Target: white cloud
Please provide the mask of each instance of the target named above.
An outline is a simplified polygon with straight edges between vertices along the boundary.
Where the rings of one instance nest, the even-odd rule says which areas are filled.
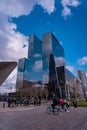
[[[38,4],[40,4],[50,15],[53,11],[54,13],[55,7],[55,0],[38,0]]]
[[[72,66],[66,66],[66,68],[72,72],[74,71],[74,67]]]
[[[6,0],[8,1],[4,0],[0,0],[0,12],[2,12],[2,13],[11,17],[18,17],[22,15],[26,15],[30,14],[36,4],[42,5],[40,6],[43,7],[50,15],[55,9],[55,5],[54,7],[55,1],[56,0],[25,0],[27,1],[21,0]]]
[[[54,3],[55,5],[55,0],[25,0],[27,1],[21,0],[0,0],[0,61],[16,61],[20,58],[28,56],[27,55],[27,49],[29,48],[23,48],[23,45],[26,45],[28,42],[28,38],[24,35],[17,31],[17,26],[16,24],[12,22],[12,18],[16,17],[17,19],[20,16],[25,15],[29,15],[33,9],[36,4],[41,5],[41,8],[42,6],[44,10],[45,9],[48,13],[49,14],[53,12],[55,8]],[[41,65],[41,62],[40,65],[37,61],[36,66],[38,65],[38,67],[34,69],[38,70],[37,69],[39,70]],[[11,81],[11,79],[7,79],[5,83],[6,83]],[[6,87],[6,85],[4,84],[3,83],[4,87]],[[3,90],[7,90],[5,88]]]
[[[86,72],[86,76],[87,78],[87,74]]]
[[[0,17],[1,15],[0,20],[0,61],[5,61],[9,60],[10,61],[14,61],[12,60],[16,61],[20,58],[22,57],[26,57],[27,55],[27,48],[23,48],[23,44],[25,43],[26,45],[28,41],[27,40],[28,38],[19,32],[16,31],[17,26],[15,26],[17,25],[13,23],[8,21],[8,17],[5,15],[3,15],[0,11]]]
[[[77,7],[80,3],[79,0],[61,0],[61,2],[64,7],[67,6]]]
[[[17,25],[11,22],[13,17],[18,17],[23,15],[27,15],[30,14],[33,9],[33,7],[37,4],[41,5],[48,13],[49,14],[53,12],[55,7],[54,4],[55,4],[55,0],[35,0],[29,1],[31,0],[26,0],[26,2],[23,0],[7,0],[9,1],[4,0],[0,0],[0,49],[1,47],[0,52],[0,58],[1,62],[3,60],[17,60],[22,57],[26,57],[27,55],[27,48],[22,48],[25,43],[27,44],[27,37],[22,34],[19,32],[17,32]]]
[[[33,71],[38,71],[42,70],[42,60],[38,61],[36,61],[34,66],[33,67]]]
[[[2,13],[11,17],[18,17],[22,15],[28,15],[28,14],[32,12],[30,11],[32,11],[35,4],[36,4],[37,0],[25,0],[27,1],[21,0],[0,0],[0,12],[2,12]]]
[[[87,64],[87,56],[86,56],[82,57],[82,58],[78,60],[78,64],[80,65],[84,65]]]
[[[65,6],[62,12],[62,17],[63,15],[66,19],[66,16],[68,16],[72,15],[70,8],[66,7]]]
[[[45,84],[49,82],[49,78],[48,74],[44,74],[43,77],[43,84]]]
[[[25,80],[29,80],[29,71],[28,73],[26,69],[25,71]],[[21,77],[21,74],[20,75]],[[20,77],[20,79],[21,79],[21,78]]]
[[[34,8],[35,5],[41,5],[42,8],[49,14],[53,13],[55,10],[55,0],[25,0],[27,1],[21,0],[0,0],[0,61],[16,61],[20,58],[28,56],[27,55],[27,49],[29,48],[23,48],[23,45],[28,43],[28,38],[24,35],[17,31],[17,25],[11,21],[13,17],[19,18],[17,17],[24,15],[29,15]],[[67,9],[68,8],[71,6],[73,7],[77,7],[80,4],[78,0],[62,0],[61,2],[65,10],[64,12],[63,10],[63,16],[67,16],[67,15],[71,14],[71,10]],[[39,70],[42,64],[37,62],[35,63],[37,67],[36,68],[34,67],[35,70]]]
[[[65,59],[62,57],[55,57],[55,61],[56,67],[65,66]]]
[[[62,17],[63,15],[66,19],[66,17],[72,15],[72,13],[70,7],[76,7],[80,5],[80,1],[78,0],[61,0],[61,3],[63,7],[62,13]]]
[[[38,58],[43,57],[39,54],[36,54],[32,57]]]

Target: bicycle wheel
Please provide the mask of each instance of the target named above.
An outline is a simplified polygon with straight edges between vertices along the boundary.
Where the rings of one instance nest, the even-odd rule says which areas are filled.
[[[55,108],[54,110],[54,114],[57,115],[59,114],[59,112],[58,108]]]
[[[51,112],[51,107],[47,107],[46,112],[48,114],[52,113]]]

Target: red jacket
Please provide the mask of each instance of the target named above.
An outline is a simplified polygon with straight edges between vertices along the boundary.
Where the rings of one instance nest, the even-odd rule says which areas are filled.
[[[64,99],[60,99],[60,104],[64,104]]]

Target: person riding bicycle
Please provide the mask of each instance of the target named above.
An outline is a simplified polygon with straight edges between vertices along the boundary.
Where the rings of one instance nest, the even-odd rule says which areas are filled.
[[[60,104],[60,102],[57,96],[54,96],[52,100],[52,102],[51,106],[53,110],[51,111],[54,112],[55,106],[58,106],[56,105]]]

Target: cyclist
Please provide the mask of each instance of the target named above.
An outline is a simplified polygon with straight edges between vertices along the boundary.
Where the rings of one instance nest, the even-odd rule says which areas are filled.
[[[60,102],[61,108],[64,109],[64,99],[62,98],[61,97]]]
[[[51,106],[53,110],[52,111],[53,113],[56,105],[57,107],[60,103],[60,102],[57,96],[54,96],[52,100],[52,102]]]

